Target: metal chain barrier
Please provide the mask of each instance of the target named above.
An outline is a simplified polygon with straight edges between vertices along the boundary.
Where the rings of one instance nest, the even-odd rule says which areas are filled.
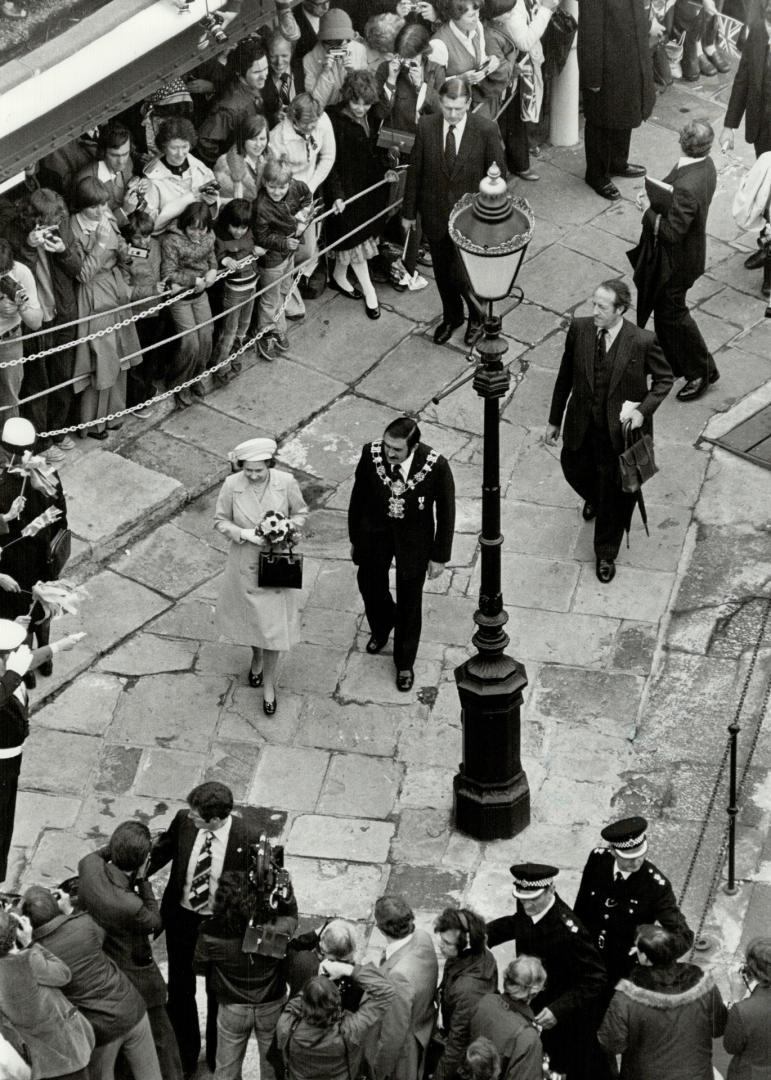
[[[251,348],[265,335],[275,329],[276,321],[285,311],[296,283],[308,263],[323,256],[370,224],[401,205],[400,198],[332,243],[320,250],[310,259],[286,272],[265,288],[258,291],[250,297],[200,325],[207,325],[265,292],[276,287],[287,278],[295,278],[275,318],[252,338],[223,360],[195,376],[149,399],[105,416],[59,429],[39,433],[39,437],[46,438],[71,434],[120,419],[164,400],[199,383],[209,376],[224,368]],[[193,331],[186,331],[154,344],[151,348],[156,348]],[[61,387],[53,387],[35,397],[43,396]],[[88,377],[84,375],[68,382],[79,382]],[[354,200],[372,189],[367,189],[354,196]],[[139,355],[148,349],[130,355]]]
[[[731,746],[732,736],[729,734],[710,796],[704,818],[679,896],[678,903],[681,908],[690,885],[695,867],[708,829]],[[730,819],[724,827],[716,858],[707,896],[703,906],[690,955],[701,939],[708,912],[712,905],[721,879],[731,825]],[[771,617],[771,598],[766,598],[766,605],[732,721],[728,729],[739,729],[738,722],[743,711],[763,640]],[[763,721],[771,696],[771,679],[769,677],[759,712],[759,717],[752,736],[737,790],[740,797],[750,768],[762,727]]]

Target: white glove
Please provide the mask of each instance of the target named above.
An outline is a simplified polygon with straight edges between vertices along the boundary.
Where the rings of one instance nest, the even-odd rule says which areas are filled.
[[[31,665],[33,656],[32,651],[27,644],[22,644],[15,650],[10,655],[6,663],[6,670],[15,672],[20,676],[26,674]]]

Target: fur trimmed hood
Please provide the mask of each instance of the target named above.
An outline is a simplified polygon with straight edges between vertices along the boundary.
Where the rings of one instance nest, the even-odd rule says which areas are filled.
[[[676,1008],[695,1002],[711,993],[714,985],[712,976],[695,965],[684,963],[676,963],[666,968],[651,968],[638,965],[629,978],[620,980],[616,986],[616,991],[623,994],[636,1003],[663,1010]]]

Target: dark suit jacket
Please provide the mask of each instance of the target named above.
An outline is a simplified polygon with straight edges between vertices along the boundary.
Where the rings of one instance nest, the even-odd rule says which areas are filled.
[[[365,444],[357,467],[348,512],[349,535],[353,549],[353,562],[358,565],[369,557],[380,558],[389,552],[394,552],[398,571],[410,577],[425,574],[428,562],[447,563],[450,558],[454,531],[455,509],[454,481],[447,461],[440,454],[429,473],[415,488],[404,493],[405,505],[404,518],[397,519],[387,516],[391,491],[378,477],[371,453],[371,444]],[[420,442],[415,450],[408,480],[424,466],[431,448]]]
[[[155,843],[148,868],[148,877],[171,861],[170,877],[161,902],[161,912],[165,924],[174,916],[175,908],[181,901],[190,857],[198,830],[189,815],[188,809],[178,811],[169,827]],[[244,818],[239,811],[234,810],[222,872],[247,873],[250,866],[250,845],[256,843],[262,830],[255,827]]]
[[[293,56],[292,68],[294,73],[297,65],[302,73],[302,58],[313,49],[318,40],[316,32],[311,25],[303,9],[301,3],[292,10],[300,31],[300,36],[295,45]],[[300,82],[297,86],[298,94],[304,87],[304,82]]]
[[[716,170],[712,157],[707,157],[698,162],[671,170],[663,180],[673,186],[673,194],[669,212],[661,217],[659,225],[659,241],[663,244],[668,255],[671,267],[670,284],[688,288],[703,274],[706,266],[706,226],[709,207],[716,188]],[[650,207],[644,216],[653,228],[657,215]]]
[[[617,453],[623,452],[623,437],[619,416],[622,404],[626,400],[640,402],[639,409],[645,418],[642,430],[652,435],[652,415],[666,396],[673,383],[673,376],[654,334],[638,328],[625,319],[614,344],[607,402],[607,422],[611,440]],[[577,450],[582,443],[590,423],[593,399],[596,328],[591,317],[573,319],[567,334],[565,348],[553,393],[549,418],[551,424],[561,426],[564,415],[563,442],[566,450]],[[647,379],[651,375],[650,390]]]
[[[771,988],[758,985],[749,997],[735,1004],[729,1009],[727,1022],[723,1038],[724,1049],[734,1056],[729,1067],[730,1080],[771,1080],[771,1026],[768,1021],[771,1010]]]
[[[404,218],[414,220],[418,211],[421,216],[423,233],[429,240],[439,241],[446,235],[449,216],[454,205],[466,192],[476,192],[490,165],[496,162],[505,176],[506,172],[505,157],[497,124],[472,113],[467,114],[466,124],[452,172],[448,172],[444,154],[443,137],[443,115],[439,114],[421,117],[419,122],[407,177],[406,189],[402,212]]]
[[[759,137],[763,116],[762,111],[763,101],[762,84],[769,41],[764,19],[751,26],[744,46],[736,73],[724,119],[724,126],[733,129],[738,127],[743,114],[745,116],[745,138],[748,143],[754,143]]]
[[[426,1051],[436,1020],[435,998],[438,980],[438,963],[432,940],[426,932],[418,929],[407,943],[398,948],[385,960],[380,969],[389,979],[395,991],[395,997],[383,1020],[377,1036],[375,1054],[371,1059],[375,1075],[385,1080],[416,1080],[421,1074]]]

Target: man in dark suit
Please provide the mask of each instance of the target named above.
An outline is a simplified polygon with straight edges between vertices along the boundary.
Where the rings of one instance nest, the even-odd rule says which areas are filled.
[[[376,1047],[367,1055],[375,1075],[382,1080],[419,1080],[423,1075],[426,1053],[436,1020],[435,998],[438,980],[438,962],[433,942],[429,934],[415,927],[414,913],[403,897],[398,895],[384,895],[375,902],[375,922],[387,942],[379,970],[389,978],[395,992],[395,997],[376,1033]]]
[[[407,693],[414,684],[413,666],[419,643],[422,620],[422,591],[426,575],[433,579],[441,574],[451,554],[455,515],[454,479],[446,459],[420,441],[420,429],[414,420],[404,416],[387,425],[382,439],[365,445],[356,471],[348,512],[348,522],[352,561],[358,568],[357,579],[371,633],[366,649],[371,655],[381,651],[394,628],[394,662],[397,670],[396,683],[398,689]],[[396,559],[396,602],[392,598],[389,587],[389,569]]]
[[[142,822],[126,821],[117,826],[105,847],[85,856],[78,864],[78,905],[90,914],[105,931],[104,951],[127,976],[142,996],[146,1006],[163,1080],[182,1080],[182,1067],[176,1038],[166,1009],[167,987],[153,954],[148,935],[161,933],[162,919],[152,886],[146,877],[151,848],[151,833]]]
[[[517,956],[531,956],[540,959],[546,972],[546,986],[531,1002],[536,1023],[541,1027],[544,1050],[549,1054],[552,1069],[566,1073],[569,1080],[594,1080],[601,1075],[602,1056],[593,1039],[601,1018],[599,1008],[607,979],[604,965],[586,929],[555,891],[556,867],[526,863],[509,867],[514,883],[512,892],[517,901],[515,913],[493,920],[487,924],[489,948],[515,939]]]
[[[757,158],[771,149],[771,0],[765,0],[765,17],[752,24],[742,51],[725,115],[721,144],[724,152],[734,149],[734,132],[744,115],[745,119],[745,140],[752,144]],[[747,258],[744,265],[752,270],[762,267],[766,259],[766,248],[771,242],[767,229],[765,239],[765,246],[758,241],[759,249]]]
[[[168,1011],[178,1042],[185,1074],[192,1074],[196,1069],[201,1042],[196,1001],[196,979],[193,962],[199,928],[212,915],[212,905],[220,877],[227,872],[247,874],[250,867],[250,848],[259,838],[259,834],[239,813],[233,813],[233,797],[229,787],[211,780],[193,788],[187,799],[189,810],[180,810],[153,847],[147,872],[149,877],[171,861],[170,877],[161,902],[161,913],[166,936],[169,988]],[[216,1003],[210,995],[208,1002],[206,1033],[207,1062],[213,1072],[216,1053]]]
[[[638,428],[652,435],[652,415],[671,388],[673,377],[654,335],[637,327],[622,317],[632,302],[629,290],[623,281],[609,280],[598,286],[593,295],[594,316],[574,319],[568,331],[562,360],[555,384],[545,436],[546,444],[557,445],[564,416],[561,462],[566,480],[584,500],[583,520],[596,519],[594,537],[597,578],[607,584],[615,577],[615,561],[625,529],[629,527],[636,498],[621,491],[618,458],[625,446],[620,414],[623,406],[632,431]],[[646,379],[650,374],[652,380],[650,390]]]
[[[407,178],[403,209],[403,225],[406,230],[414,225],[417,213],[421,215],[422,231],[429,244],[436,283],[443,305],[442,321],[433,333],[436,344],[445,344],[464,320],[463,299],[468,307],[468,325],[464,341],[468,346],[474,340],[481,322],[480,306],[473,295],[457,251],[448,233],[448,221],[453,206],[465,193],[475,192],[493,162],[505,175],[506,165],[498,127],[495,123],[470,112],[471,89],[465,78],[453,77],[445,80],[439,90],[441,113],[420,117]]]
[[[584,136],[586,164],[585,181],[601,196],[611,201],[619,200],[621,195],[611,177],[637,177],[645,174],[645,167],[628,161],[632,131],[650,116],[656,98],[653,77],[653,63],[649,46],[649,16],[644,0],[582,0],[577,39],[577,55],[585,118]]]
[[[629,975],[636,961],[632,952],[639,924],[659,923],[672,934],[680,957],[693,945],[694,936],[677,904],[670,882],[652,862],[645,858],[648,847],[646,832],[648,823],[643,817],[631,817],[607,825],[600,833],[608,846],[595,848],[590,855],[584,869],[574,908],[576,915],[587,928],[605,963],[609,978],[608,1002],[616,981]]]
[[[706,226],[709,207],[716,188],[716,168],[710,156],[714,135],[711,125],[705,121],[692,120],[680,130],[679,139],[683,156],[663,180],[673,187],[667,213],[658,214],[648,205],[643,216],[644,226],[652,230],[670,267],[669,274],[657,290],[654,305],[654,327],[668,364],[676,376],[683,375],[687,381],[676,395],[681,402],[699,398],[720,377],[714,360],[687,306],[686,293],[704,272],[706,264]],[[641,206],[648,201],[641,195]]]

